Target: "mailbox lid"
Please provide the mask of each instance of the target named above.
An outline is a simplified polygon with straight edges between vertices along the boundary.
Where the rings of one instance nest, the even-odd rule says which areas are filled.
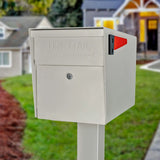
[[[79,28],[79,29],[63,29],[41,30],[35,30],[31,31],[31,35],[34,37],[35,51],[35,60],[37,64],[44,65],[74,65],[81,66],[79,65],[92,66],[103,66],[104,62],[103,60],[104,54],[104,43],[103,28],[97,29],[94,28],[90,29]]]
[[[30,29],[30,36],[35,38],[40,37],[91,37],[104,36],[104,28],[102,27],[75,27],[77,28],[73,27],[65,27],[63,28],[44,29],[35,29],[37,28]]]
[[[37,71],[37,108],[38,118],[45,119],[55,120],[59,121],[63,121],[78,122],[85,123],[104,124],[105,122],[104,90],[103,77],[103,67],[84,67],[62,66],[38,66]],[[69,80],[67,77],[67,73],[71,73],[73,77]]]

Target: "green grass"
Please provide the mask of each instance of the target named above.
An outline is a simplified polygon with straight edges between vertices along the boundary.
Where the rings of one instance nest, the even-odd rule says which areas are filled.
[[[145,154],[155,132],[159,122],[160,118],[160,74],[153,72],[141,70],[137,68],[137,73],[136,96],[136,105],[111,122],[106,126],[106,150],[105,155],[107,160],[142,160]],[[45,120],[39,120],[34,118],[34,114],[33,99],[32,90],[31,75],[26,75],[24,76],[16,77],[7,79],[3,84],[4,88],[16,97],[21,104],[23,108],[27,114],[27,124],[24,135],[23,144],[25,151],[33,154],[33,160],[76,160],[77,130],[76,132],[77,127],[75,123],[69,123],[57,122]]]

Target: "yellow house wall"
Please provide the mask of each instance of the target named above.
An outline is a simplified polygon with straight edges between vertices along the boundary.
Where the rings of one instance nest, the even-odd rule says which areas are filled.
[[[158,14],[155,12],[141,12],[139,13],[140,17],[158,17]]]
[[[157,13],[155,12],[140,12],[139,15],[140,18],[139,23],[139,31],[140,35],[139,37],[139,41],[142,43],[146,42],[146,37],[147,29],[151,29],[152,28],[156,29],[158,28],[157,19],[159,19],[159,17]],[[150,20],[148,24],[147,25],[147,20]]]
[[[140,19],[139,24],[139,28],[140,26],[139,31],[140,29],[140,34],[139,41],[142,43],[146,42],[146,21],[144,19]]]
[[[126,9],[134,9],[138,7],[132,2],[131,2],[129,3],[128,4],[125,8]]]

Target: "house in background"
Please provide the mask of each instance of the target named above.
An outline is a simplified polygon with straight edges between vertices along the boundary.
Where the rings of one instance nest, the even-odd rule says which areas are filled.
[[[99,27],[103,26],[109,28],[117,30],[124,32],[137,36],[138,44],[138,52],[147,52],[147,51],[156,53],[158,58],[158,52],[160,56],[160,0],[84,0],[82,7],[83,13],[83,24],[85,27],[88,26],[92,26]]]
[[[31,73],[31,57],[29,49],[29,40],[28,29],[31,28],[52,28],[52,26],[46,17],[40,17],[32,16],[30,17],[4,17],[0,19],[0,78],[14,76],[21,75],[24,73]]]

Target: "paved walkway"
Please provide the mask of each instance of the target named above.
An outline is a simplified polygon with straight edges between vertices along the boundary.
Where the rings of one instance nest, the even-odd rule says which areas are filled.
[[[149,68],[155,69],[159,69],[160,71],[160,59],[159,61],[155,61],[157,62],[149,66]]]
[[[160,60],[156,60],[156,61],[143,65],[139,68],[152,71],[159,72],[160,72]]]
[[[146,155],[145,160],[160,160],[160,123],[156,132],[152,142]],[[145,65],[141,66],[141,70],[142,69],[148,70],[156,72],[160,72],[160,60],[157,60],[155,61]]]
[[[160,160],[160,123],[157,130],[157,131],[153,140],[147,154],[145,158],[145,160]]]
[[[159,56],[157,52],[152,51],[148,51],[146,54],[142,53],[138,53],[137,56],[137,60],[142,60],[144,59],[149,60],[157,60]]]

